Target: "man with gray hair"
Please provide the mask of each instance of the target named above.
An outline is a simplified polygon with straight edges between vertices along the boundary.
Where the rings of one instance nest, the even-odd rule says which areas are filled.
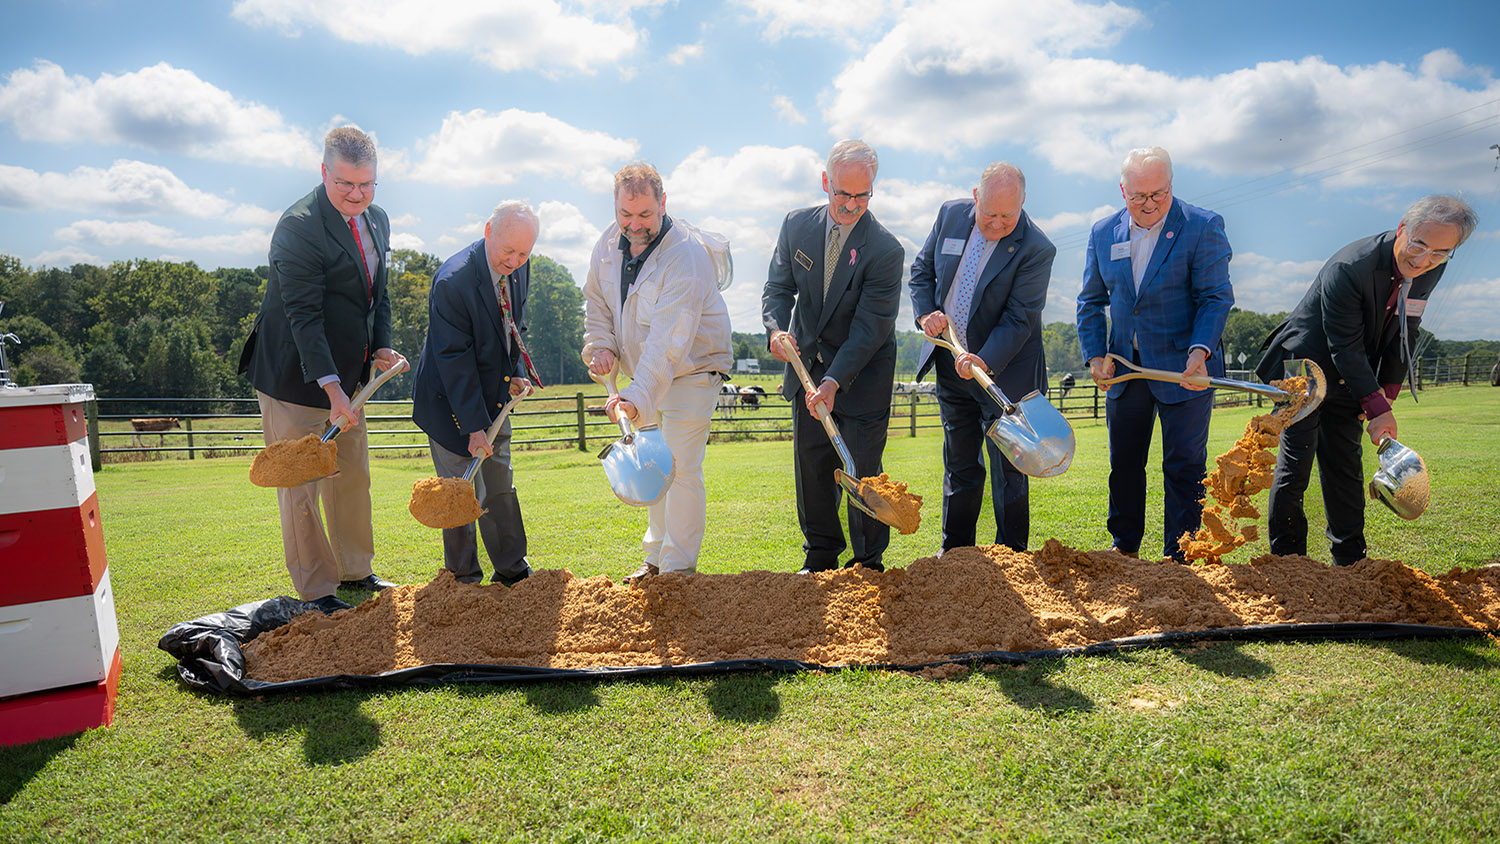
[[[387,291],[390,227],[386,212],[372,203],[376,180],[376,147],[365,133],[351,126],[334,129],[325,138],[321,185],[288,208],[278,223],[270,243],[268,283],[263,303],[239,361],[239,372],[249,378],[257,392],[266,444],[321,433],[330,424],[344,427],[337,441],[337,475],[277,492],[287,567],[300,597],[329,612],[350,606],[334,596],[337,588],[381,590],[394,584],[375,575],[367,428],[362,414],[351,409],[351,397],[373,372],[404,364],[404,358],[392,348],[391,310]],[[320,498],[327,517],[327,531],[319,511]]]
[[[1477,227],[1477,215],[1464,201],[1451,196],[1427,196],[1412,205],[1394,230],[1351,242],[1328,260],[1297,307],[1267,338],[1257,372],[1264,381],[1283,378],[1283,361],[1304,358],[1319,364],[1328,380],[1328,393],[1316,411],[1283,431],[1269,501],[1268,529],[1271,552],[1278,555],[1307,554],[1307,522],[1302,504],[1314,461],[1318,467],[1334,565],[1350,565],[1365,557],[1363,468],[1360,443],[1361,421],[1373,445],[1397,436],[1397,425],[1391,403],[1399,396],[1403,379],[1412,384],[1412,352],[1426,303],[1455,251]]]
[[[1107,527],[1115,549],[1130,556],[1138,555],[1144,535],[1146,468],[1156,419],[1160,417],[1164,483],[1163,554],[1183,561],[1179,538],[1200,528],[1209,424],[1213,405],[1213,392],[1187,380],[1196,376],[1223,376],[1221,335],[1234,299],[1227,269],[1232,255],[1221,215],[1173,198],[1171,157],[1161,147],[1131,149],[1122,164],[1120,188],[1127,206],[1093,226],[1087,247],[1083,285],[1077,301],[1077,325],[1083,357],[1096,383],[1115,375],[1113,355],[1145,367],[1183,373],[1179,384],[1134,379],[1112,388],[1104,384],[1110,460]]]
[[[888,430],[896,356],[894,325],[898,309],[904,248],[867,210],[879,166],[876,151],[863,141],[847,139],[832,147],[821,179],[827,202],[790,212],[784,220],[768,272],[762,303],[770,353],[787,364],[781,393],[795,406],[801,404],[806,412],[793,411],[794,466],[799,523],[805,539],[803,573],[834,569],[846,545],[838,511],[841,492],[833,474],[842,464],[815,414],[820,404],[827,408],[845,441],[859,477],[879,475]],[[850,565],[882,570],[890,527],[848,504]],[[817,387],[809,394],[792,368],[782,339],[789,340]]]
[[[541,385],[524,344],[531,251],[540,232],[537,216],[528,205],[514,200],[498,204],[485,226],[483,237],[446,260],[434,276],[429,297],[429,326],[413,380],[413,422],[428,434],[434,466],[439,477],[461,477],[473,458],[484,458],[475,477],[475,490],[484,512],[476,522],[492,566],[492,582],[511,586],[532,573],[527,559],[527,541],[511,465],[511,423],[508,418],[491,444],[486,432],[508,400]],[[445,567],[461,582],[478,583],[484,576],[477,557],[476,524],[442,530]]]
[[[991,374],[1005,395],[1019,398],[1046,385],[1041,317],[1056,248],[1023,210],[1026,177],[1016,166],[1000,161],[986,168],[972,197],[945,202],[911,269],[911,294],[916,322],[928,337],[939,337],[950,324],[967,352],[959,356],[930,344],[923,344],[917,379],[936,365],[937,394],[944,426],[944,462],[942,550],[975,545],[986,470],[980,447],[987,446],[992,502],[996,526],[995,542],[1023,552],[1029,543],[1029,484],[1027,476],[1014,466],[983,433],[1000,414],[1001,408],[972,380],[975,366]]]

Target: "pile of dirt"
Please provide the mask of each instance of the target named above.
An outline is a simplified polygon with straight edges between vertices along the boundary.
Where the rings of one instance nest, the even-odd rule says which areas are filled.
[[[419,480],[414,484],[408,507],[409,511],[417,521],[428,527],[439,529],[456,528],[477,520],[484,512],[476,498],[476,492],[472,482],[459,478],[441,478],[433,477]]]
[[[273,443],[257,454],[252,463],[248,479],[254,484],[263,487],[293,487],[337,472],[337,441],[322,442],[320,436],[309,434],[297,440],[280,440]]]
[[[566,570],[541,570],[514,586],[460,584],[444,571],[427,585],[390,588],[357,607],[326,616],[312,611],[244,646],[250,678],[273,682],[341,674],[368,675],[426,664],[461,663],[570,668],[680,664],[739,659],[788,659],[824,664],[920,664],[983,650],[1025,651],[1079,646],[1138,634],[1209,630],[1260,624],[1365,622],[1412,623],[1500,630],[1500,569],[1489,568],[1432,576],[1397,562],[1367,559],[1351,567],[1333,568],[1307,558],[1263,556],[1246,564],[1193,566],[1138,560],[1108,551],[1080,552],[1051,539],[1036,552],[1014,552],[1001,546],[958,549],[880,573],[857,567],[809,575],[753,571],[734,574],[662,575],[628,588],[602,575],[579,579]]]

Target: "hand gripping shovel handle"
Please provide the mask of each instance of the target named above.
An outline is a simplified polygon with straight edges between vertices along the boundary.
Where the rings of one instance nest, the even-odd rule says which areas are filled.
[[[351,401],[351,410],[356,412],[365,404],[378,388],[391,378],[409,368],[409,362],[403,357],[399,363],[381,372],[354,395]],[[332,425],[326,433],[322,436],[321,441],[326,443],[334,439],[345,427],[355,424],[355,420],[350,419],[343,417],[349,425]]]
[[[845,467],[846,474],[854,476],[853,460],[837,427],[829,415],[826,405],[820,403],[815,406],[815,413],[834,445]],[[780,338],[782,349],[798,376],[807,394],[811,395],[817,391],[807,370],[790,340],[784,336]]]
[[[618,366],[612,366],[606,379],[589,370],[589,375],[592,380],[601,385],[606,387],[610,398],[616,398],[619,394],[617,383]],[[617,410],[616,421],[624,437],[628,439],[634,436],[635,430],[623,412]]]
[[[1101,385],[1112,385],[1123,381],[1139,379],[1153,380],[1168,383],[1179,383],[1185,380],[1189,383],[1201,386],[1229,389],[1257,394],[1270,398],[1277,402],[1285,402],[1291,400],[1291,394],[1284,390],[1265,385],[1225,378],[1206,376],[1191,376],[1185,379],[1179,373],[1142,367],[1114,353],[1108,353],[1104,356],[1130,371],[1101,381]]]
[[[1015,412],[1015,406],[995,384],[992,378],[982,369],[971,366],[971,372],[984,390],[993,397],[1007,414]],[[968,353],[958,339],[951,320],[944,328],[944,337],[935,337],[923,334],[928,341],[940,347],[947,349],[956,356]]]
[[[533,389],[529,387],[524,391],[511,398],[509,402],[503,406],[502,410],[487,431],[487,441],[492,445],[508,416],[516,405],[531,393]],[[481,463],[486,458],[482,457],[474,457],[463,475],[463,480],[471,482],[473,477]]]

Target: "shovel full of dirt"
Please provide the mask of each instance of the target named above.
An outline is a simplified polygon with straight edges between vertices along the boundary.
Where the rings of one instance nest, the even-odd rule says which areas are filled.
[[[1043,478],[1061,475],[1069,469],[1076,447],[1074,432],[1064,416],[1038,391],[1032,391],[1017,402],[1012,402],[985,372],[974,366],[971,371],[984,390],[1002,409],[1002,415],[991,424],[985,434],[1018,470],[1029,476]],[[933,344],[947,349],[956,356],[966,353],[950,321],[942,337],[923,336]]]
[[[338,471],[336,461],[337,446],[333,441],[344,428],[355,423],[343,416],[344,425],[331,425],[321,439],[311,433],[297,440],[278,440],[257,454],[250,469],[249,478],[254,485],[265,487],[294,487],[330,476]],[[408,368],[409,364],[403,357],[398,364],[379,373],[351,398],[351,409],[357,412],[383,383]]]
[[[852,457],[825,404],[817,404],[816,413],[841,460],[844,468],[835,470],[835,480],[854,506],[876,519],[896,529],[902,534],[913,534],[920,526],[920,508],[923,498],[908,492],[906,483],[892,481],[884,472],[876,477],[859,478]],[[809,395],[815,393],[816,389],[807,370],[789,339],[781,336],[782,349]]]
[[[472,479],[485,457],[473,457],[462,477],[455,478],[432,477],[419,480],[414,484],[408,508],[415,520],[428,527],[438,529],[457,528],[477,520],[484,512],[478,502]],[[510,399],[487,431],[487,441],[492,444],[514,407],[532,391],[528,389]]]
[[[1302,378],[1299,386],[1305,385],[1305,392],[1225,378],[1205,376],[1191,376],[1186,381],[1203,386],[1247,392],[1270,398],[1280,408],[1289,404],[1296,405],[1285,424],[1290,425],[1304,418],[1317,408],[1327,393],[1327,382],[1320,366],[1311,360],[1297,359],[1283,362],[1286,379]],[[1172,383],[1183,382],[1182,374],[1139,366],[1114,353],[1108,353],[1105,357],[1128,370],[1098,383],[1105,386],[1129,380],[1143,379]]]
[[[1422,458],[1414,451],[1390,437],[1384,437],[1377,448],[1378,467],[1369,486],[1371,498],[1382,502],[1402,519],[1415,520],[1425,511],[1429,501],[1430,488],[1428,471]]]

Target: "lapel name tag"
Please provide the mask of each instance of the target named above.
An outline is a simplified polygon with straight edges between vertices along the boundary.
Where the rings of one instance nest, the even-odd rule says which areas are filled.
[[[960,238],[944,238],[941,250],[941,255],[952,256],[960,256],[963,254],[967,241]]]
[[[799,249],[795,252],[794,259],[795,261],[806,270],[811,270],[813,266],[813,263],[811,259]]]
[[[1112,244],[1110,252],[1110,261],[1116,260],[1129,259],[1131,255],[1131,245],[1129,241]]]
[[[1405,312],[1408,317],[1417,318],[1421,318],[1428,300],[1420,299],[1407,299],[1405,303]]]

